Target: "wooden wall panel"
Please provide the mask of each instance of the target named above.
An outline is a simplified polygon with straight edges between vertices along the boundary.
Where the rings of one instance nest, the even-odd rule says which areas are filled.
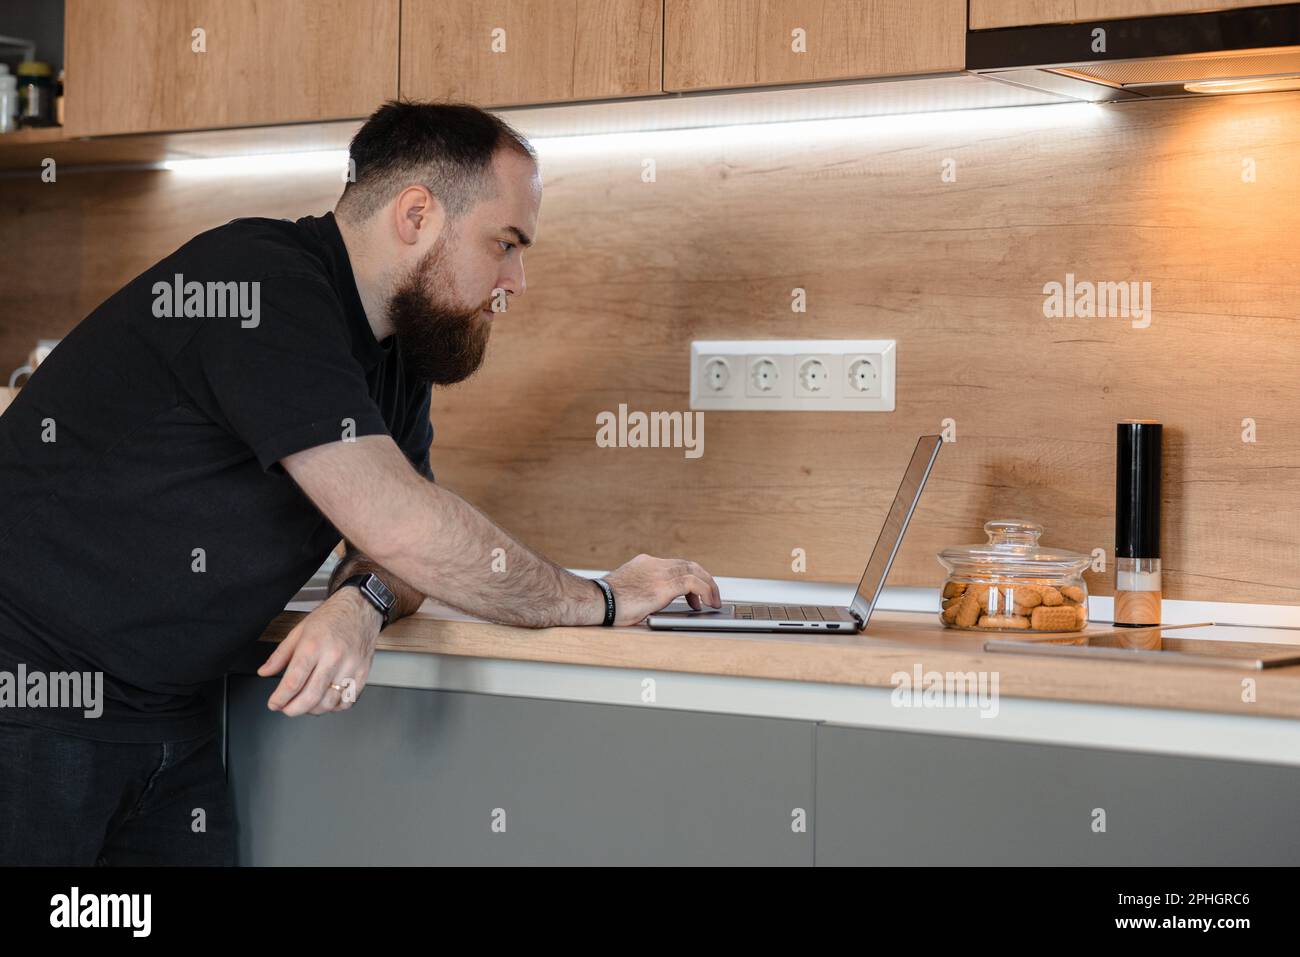
[[[529,291],[496,325],[485,368],[472,381],[435,393],[433,466],[440,482],[461,492],[522,538],[568,566],[610,567],[638,552],[693,557],[717,574],[792,578],[791,549],[807,549],[807,579],[856,581],[916,436],[955,420],[957,443],[946,445],[891,582],[926,586],[943,580],[934,553],[947,545],[977,541],[985,519],[1023,515],[1046,524],[1049,544],[1085,551],[1113,544],[1113,423],[1128,416],[1166,422],[1166,597],[1299,603],[1300,537],[1292,517],[1300,497],[1300,285],[1294,241],[1300,221],[1299,93],[1096,107],[1043,107],[717,134],[707,131],[624,139],[603,151],[542,149],[546,189],[537,247],[527,254]],[[58,335],[120,284],[200,230],[237,214],[296,216],[329,208],[338,190],[333,178],[182,180],[157,171],[61,177],[57,186],[0,179],[0,201],[13,213],[1,220],[0,353],[6,370],[20,362],[38,335]],[[687,410],[691,338],[885,337],[898,339],[898,409],[893,414],[707,413],[703,457],[688,460],[681,449],[597,448],[596,415],[607,410]],[[1146,329],[1122,319],[1044,319],[1044,285],[1070,273],[1082,280],[1151,282],[1154,318]],[[808,313],[790,312],[792,288],[807,289]],[[644,158],[656,159],[656,182],[642,182]],[[1257,441],[1242,442],[1244,419],[1254,420]],[[1110,575],[1091,575],[1095,590],[1110,592]]]

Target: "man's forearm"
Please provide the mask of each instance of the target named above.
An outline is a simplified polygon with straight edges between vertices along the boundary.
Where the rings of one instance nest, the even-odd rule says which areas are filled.
[[[374,562],[347,542],[345,555],[332,572],[328,588],[328,593],[333,594],[346,579],[358,574],[375,573],[394,594],[396,599],[389,616],[390,623],[414,613],[422,604],[426,596],[393,573]]]
[[[527,627],[600,624],[605,616],[603,595],[593,583],[562,568],[526,547],[466,500],[443,487],[431,483],[425,487],[429,493],[403,514],[409,515],[407,543],[385,563],[408,580],[416,593],[422,592],[437,601],[488,621]]]
[[[287,456],[282,460],[287,471],[349,542],[365,555],[421,594],[482,619],[529,627],[600,624],[604,617],[604,595],[594,583],[570,573],[530,550],[469,503],[452,492],[419,476],[388,436],[364,436],[352,442],[329,443]]]

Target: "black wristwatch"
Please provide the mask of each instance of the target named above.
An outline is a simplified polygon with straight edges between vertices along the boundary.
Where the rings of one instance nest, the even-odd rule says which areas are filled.
[[[388,626],[391,611],[396,603],[396,596],[382,581],[379,577],[370,572],[351,576],[342,582],[339,587],[356,586],[364,597],[381,613],[383,620],[383,626]]]

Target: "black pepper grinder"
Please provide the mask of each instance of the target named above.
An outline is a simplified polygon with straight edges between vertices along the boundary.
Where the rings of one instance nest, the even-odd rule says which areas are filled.
[[[1160,547],[1161,481],[1163,432],[1161,423],[1150,420],[1124,420],[1117,425],[1116,503],[1114,625],[1124,627],[1146,627],[1160,624],[1162,589]]]

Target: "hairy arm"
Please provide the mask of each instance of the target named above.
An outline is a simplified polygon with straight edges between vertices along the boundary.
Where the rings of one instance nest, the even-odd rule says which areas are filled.
[[[369,559],[408,584],[416,592],[485,620],[526,627],[600,624],[604,616],[604,597],[595,584],[562,568],[526,547],[469,503],[442,486],[425,480],[411,465],[388,435],[373,435],[321,445],[284,457],[280,463],[337,530]],[[640,554],[605,577],[616,598],[616,625],[635,624],[683,594],[696,610],[706,601],[717,608],[722,604],[716,581],[699,564],[685,559],[666,559]]]
[[[604,613],[603,599],[595,584],[571,573],[530,550],[469,503],[442,486],[427,481],[414,470],[390,437],[379,435],[318,446],[283,458],[284,468],[343,536],[375,564],[406,584],[413,595],[422,595],[486,620],[527,627],[600,624]]]

